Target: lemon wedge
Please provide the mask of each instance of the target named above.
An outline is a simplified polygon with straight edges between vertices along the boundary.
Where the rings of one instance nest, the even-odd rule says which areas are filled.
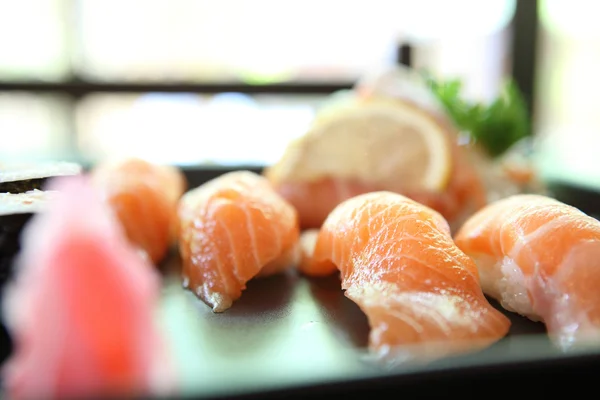
[[[280,161],[268,170],[268,176],[273,182],[310,181],[328,177],[357,180],[374,184],[390,190],[419,190],[442,191],[446,186],[451,175],[454,154],[452,147],[456,136],[451,127],[445,125],[430,112],[407,101],[377,98],[347,104],[336,112],[329,112],[317,118],[307,133],[290,144]]]

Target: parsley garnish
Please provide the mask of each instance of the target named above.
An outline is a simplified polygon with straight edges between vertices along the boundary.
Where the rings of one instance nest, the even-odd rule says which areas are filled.
[[[461,96],[462,82],[456,79],[445,81],[437,81],[427,75],[427,81],[431,89],[442,104],[459,129],[470,135],[471,139],[482,146],[490,156],[497,157],[503,154],[508,148],[521,139],[530,135],[530,119],[528,110],[522,94],[513,80],[507,80],[503,85],[500,95],[490,104],[468,102]]]

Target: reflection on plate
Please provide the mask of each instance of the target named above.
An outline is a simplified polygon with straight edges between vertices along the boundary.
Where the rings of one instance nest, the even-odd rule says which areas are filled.
[[[180,267],[178,257],[172,257],[165,265],[164,301],[160,316],[176,355],[182,378],[184,394],[203,395],[246,393],[286,387],[310,385],[339,380],[354,379],[385,374],[404,374],[476,364],[486,364],[541,357],[545,358],[559,355],[546,338],[544,325],[504,311],[492,300],[493,304],[511,319],[512,325],[509,335],[498,343],[482,352],[449,358],[426,365],[404,365],[391,368],[376,364],[368,356],[367,347],[369,328],[366,317],[356,305],[344,296],[337,276],[317,279],[301,277],[293,271],[277,276],[250,281],[241,298],[224,313],[216,314],[190,292],[182,290],[178,272]]]

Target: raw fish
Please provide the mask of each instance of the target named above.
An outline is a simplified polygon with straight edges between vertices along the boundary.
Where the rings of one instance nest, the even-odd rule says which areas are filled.
[[[489,303],[482,291],[476,266],[453,242],[448,224],[439,213],[404,196],[389,192],[372,192],[344,201],[329,215],[319,233],[311,262],[313,271],[319,270],[322,275],[339,271],[345,295],[357,304],[367,316],[371,329],[369,340],[370,349],[378,356],[392,362],[433,360],[444,356],[483,349],[503,338],[509,330],[510,320]]]
[[[512,196],[492,203],[473,215],[456,234],[455,239],[458,246],[475,260],[478,266],[484,292],[499,301],[504,308],[545,324],[552,340],[562,349],[600,343],[600,222],[573,207],[546,196],[530,194]]]
[[[298,243],[299,235],[297,211],[274,190],[264,177],[249,171],[235,171],[220,176],[186,193],[181,199],[179,208],[180,228],[179,246],[183,267],[183,283],[216,312],[222,312],[230,308],[235,300],[239,299],[248,281],[256,277],[272,275],[283,271],[297,262],[299,249]]]

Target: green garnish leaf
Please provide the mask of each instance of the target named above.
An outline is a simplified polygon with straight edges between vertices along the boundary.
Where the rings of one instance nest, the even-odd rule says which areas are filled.
[[[491,157],[497,157],[501,155],[518,141],[530,135],[530,119],[528,110],[522,94],[513,80],[509,79],[503,85],[501,93],[494,101],[489,104],[469,102],[462,97],[462,82],[457,79],[438,81],[426,75],[426,79],[431,89],[459,129],[470,135],[471,139],[480,144]]]

